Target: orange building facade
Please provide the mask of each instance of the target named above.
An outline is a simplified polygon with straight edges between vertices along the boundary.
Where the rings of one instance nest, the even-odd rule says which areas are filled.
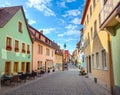
[[[113,81],[112,76],[113,78],[112,71],[112,67],[111,56],[109,44],[110,39],[110,35],[104,30],[102,30],[99,28],[100,24],[100,14],[99,16],[101,9],[101,2],[102,0],[90,0],[86,0],[86,4],[85,5],[83,14],[82,18],[81,23],[84,27],[83,30],[83,35],[84,45],[83,50],[85,55],[86,71],[87,72],[89,77],[95,81],[95,83],[97,83],[103,86],[110,91],[112,91],[113,87]],[[104,1],[106,1],[107,0],[103,0]]]

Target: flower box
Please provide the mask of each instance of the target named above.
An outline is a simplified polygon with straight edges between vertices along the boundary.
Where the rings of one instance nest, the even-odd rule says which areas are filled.
[[[11,51],[12,49],[12,47],[10,46],[6,46],[6,50]]]
[[[27,51],[23,50],[22,49],[22,53],[25,53]]]
[[[30,51],[27,51],[27,54],[30,54]]]
[[[17,48],[15,48],[15,52],[18,52],[20,50]]]

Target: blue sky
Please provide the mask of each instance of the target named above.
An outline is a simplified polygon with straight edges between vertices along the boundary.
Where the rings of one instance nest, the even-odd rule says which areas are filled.
[[[76,49],[76,45],[77,43],[80,39],[80,30],[82,26],[80,24],[81,19],[83,11],[84,4],[85,0],[0,0],[0,7],[16,6],[21,5],[23,6],[25,14],[29,22],[29,24],[38,30],[42,30],[44,31],[43,34],[53,41],[60,45],[60,46],[62,50],[65,43],[67,45],[66,50],[67,48],[70,52],[71,53]]]

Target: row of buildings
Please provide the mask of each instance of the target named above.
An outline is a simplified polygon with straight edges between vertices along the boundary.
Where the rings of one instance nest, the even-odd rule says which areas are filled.
[[[50,68],[54,67],[60,70],[63,70],[63,64],[64,60],[68,59],[69,55],[70,54],[67,54],[68,56],[63,56],[66,55],[63,50],[61,50],[59,45],[52,41],[48,38],[42,33],[44,31],[39,31],[32,27],[33,26],[28,25],[26,17],[22,6],[14,6],[12,7],[8,7],[0,8],[0,44],[1,42],[0,49],[0,75],[7,74],[16,74],[19,72],[24,72],[22,73],[31,72],[32,70],[36,71],[40,69],[42,69],[47,72],[48,68]]]
[[[85,69],[88,74],[89,78],[93,79],[96,82],[94,83],[98,83],[110,91],[115,95],[119,95],[120,93],[120,51],[120,9],[120,0],[86,0],[86,1],[83,14],[82,17],[81,24],[83,25],[83,29],[81,29],[81,39],[79,43],[80,43],[78,50],[80,50],[81,53],[84,53],[84,60],[81,61],[84,62],[85,62]]]

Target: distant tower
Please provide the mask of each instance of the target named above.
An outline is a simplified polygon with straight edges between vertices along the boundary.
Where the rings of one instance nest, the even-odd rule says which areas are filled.
[[[67,45],[66,47],[66,42],[64,45],[64,49],[66,49]]]

